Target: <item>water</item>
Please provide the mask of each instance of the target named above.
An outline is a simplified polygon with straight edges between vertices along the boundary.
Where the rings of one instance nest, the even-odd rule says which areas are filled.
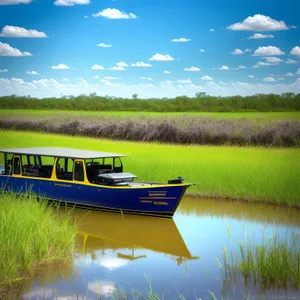
[[[75,219],[80,219],[81,223],[76,242],[73,265],[68,267],[62,266],[43,271],[31,284],[30,292],[22,292],[25,299],[104,299],[109,298],[117,286],[129,294],[134,288],[145,294],[149,288],[147,280],[151,280],[151,287],[155,293],[164,299],[179,299],[179,293],[187,299],[213,299],[212,293],[219,299],[278,299],[300,299],[300,291],[291,287],[264,288],[252,283],[245,284],[242,278],[234,282],[225,279],[217,263],[216,258],[223,262],[222,257],[224,244],[229,250],[230,244],[226,224],[229,224],[231,232],[231,242],[235,251],[238,241],[245,241],[245,235],[251,236],[254,242],[260,242],[262,237],[262,230],[267,237],[275,232],[281,235],[288,233],[300,231],[300,211],[267,205],[210,200],[184,198],[173,220],[169,220],[145,217],[76,210],[72,213]]]

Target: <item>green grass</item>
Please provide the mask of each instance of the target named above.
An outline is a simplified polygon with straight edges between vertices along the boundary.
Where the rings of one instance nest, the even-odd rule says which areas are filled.
[[[0,117],[9,116],[14,117],[12,116],[43,117],[53,116],[76,117],[99,118],[102,116],[111,117],[109,116],[116,117],[126,118],[141,117],[162,118],[169,117],[178,117],[187,115],[203,117],[230,118],[248,118],[260,121],[283,120],[300,120],[300,112],[169,112],[165,113],[153,112],[110,111],[77,111],[55,110],[35,110],[13,109],[0,109]]]
[[[225,246],[223,255],[224,263],[224,268],[226,279],[238,279],[241,273],[246,281],[251,281],[255,283],[259,282],[263,286],[268,288],[271,286],[287,286],[288,284],[300,289],[300,238],[299,234],[292,233],[283,238],[276,234],[267,239],[263,236],[262,243],[256,244],[247,236],[244,242],[238,242],[238,253],[233,253],[231,249],[229,256]],[[218,263],[221,268],[220,262]]]
[[[300,186],[299,182],[300,174],[300,149],[283,149],[254,147],[256,148],[197,146],[184,146],[150,143],[140,143],[105,140],[26,132],[0,131],[0,148],[17,147],[56,146],[122,153],[131,155],[123,160],[125,170],[137,175],[140,180],[147,180],[165,182],[169,179],[184,176],[185,182],[200,183],[188,189],[188,193],[196,193],[203,196],[214,197],[225,197],[241,199],[259,200],[268,202],[300,205]]]
[[[0,298],[1,296],[1,291],[8,285],[30,277],[41,268],[48,268],[51,263],[58,262],[66,262],[72,258],[72,250],[77,230],[76,226],[71,220],[71,215],[65,214],[60,217],[56,214],[54,208],[49,206],[44,201],[37,202],[35,196],[30,194],[20,197],[2,191],[0,194],[0,238],[1,242],[0,249]]]

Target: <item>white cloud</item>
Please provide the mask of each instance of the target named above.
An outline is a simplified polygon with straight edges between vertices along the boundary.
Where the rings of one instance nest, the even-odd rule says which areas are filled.
[[[295,76],[293,73],[289,72],[284,75],[290,77]]]
[[[96,14],[92,14],[93,17],[103,17],[109,19],[135,19],[138,17],[132,13],[127,14],[127,13],[117,10],[119,9],[112,8],[114,9],[108,8],[101,11],[100,11]]]
[[[166,70],[165,69],[164,74],[170,74],[171,72]]]
[[[127,65],[126,63],[122,61],[115,64],[117,65],[115,66],[120,67],[128,67],[128,63]]]
[[[107,80],[113,80],[118,79],[116,77],[108,76],[103,77]]]
[[[125,67],[129,67],[127,66],[129,65],[124,62],[123,61],[116,63],[116,65],[112,67],[108,68],[108,70],[117,71],[124,71],[126,70]]]
[[[214,32],[216,31],[212,28],[208,31],[213,32]]]
[[[103,47],[107,48],[112,47],[112,45],[103,43],[98,43],[100,44],[95,45],[99,47]]]
[[[27,71],[26,74],[31,75],[38,75],[38,73],[34,71]]]
[[[125,71],[126,69],[124,67],[120,66],[115,66],[108,68],[108,70],[117,71]]]
[[[56,66],[52,66],[51,69],[53,69],[66,70],[70,68],[66,65],[64,64],[60,64]]]
[[[99,79],[101,78],[97,75],[92,78],[94,79]]]
[[[85,14],[84,19],[88,19],[88,16],[86,15]]]
[[[106,86],[112,86],[113,84],[113,83],[106,79],[102,79],[99,81],[103,82]]]
[[[0,0],[0,5],[11,5],[24,4],[28,4],[32,2],[32,0]]]
[[[16,48],[11,47],[9,44],[0,42],[0,56],[32,56],[32,54],[28,52],[22,52]]]
[[[297,46],[293,48],[290,53],[291,55],[300,56],[300,47],[298,46]]]
[[[192,40],[188,38],[179,38],[177,39],[172,39],[171,42],[189,42]]]
[[[276,80],[272,77],[267,77],[262,80],[265,82],[275,82]]]
[[[282,78],[279,78],[276,80],[280,81],[284,81],[286,79]]]
[[[0,68],[0,73],[8,72],[8,70],[7,69],[3,69],[1,70]]]
[[[200,78],[203,80],[208,81],[214,80],[212,78],[206,75]]]
[[[245,31],[275,31],[288,30],[288,26],[282,21],[278,21],[267,16],[261,15],[262,14],[257,14],[251,17],[252,16],[250,16],[245,19],[240,23],[236,23],[231,25],[226,28],[230,30]]]
[[[204,52],[206,51],[203,49],[198,50],[203,53]]]
[[[152,65],[147,63],[141,62],[135,62],[137,63],[132,63],[131,66],[134,67],[152,67]]]
[[[288,64],[297,64],[297,61],[293,60],[289,58],[285,63]]]
[[[103,66],[95,64],[96,65],[94,65],[90,68],[93,70],[105,70],[105,68]]]
[[[246,69],[246,67],[244,66],[238,66],[238,69]]]
[[[255,33],[255,34],[247,38],[248,39],[261,39],[274,38],[274,36],[272,35],[266,35],[258,33]]]
[[[296,73],[298,75],[300,75],[300,68],[299,68]]]
[[[179,83],[185,84],[189,84],[193,82],[189,79],[181,79],[176,81]]]
[[[158,61],[173,61],[174,59],[174,58],[167,54],[165,55],[157,53],[156,54],[149,58],[149,60]]]
[[[148,83],[146,84],[138,84],[139,87],[144,88],[152,88],[150,89],[156,88],[156,86],[152,84]]]
[[[5,25],[7,26],[4,26],[1,33],[0,32],[0,37],[13,37],[32,38],[47,38],[47,36],[44,32],[40,32],[36,30],[30,30],[32,29],[27,30],[27,29],[21,27],[13,26]]]
[[[88,83],[85,79],[81,78],[77,78],[77,80],[78,80],[80,84],[84,85],[88,85]]]
[[[221,67],[217,69],[222,70],[227,70],[231,69],[227,66],[223,66],[225,65],[221,66]]]
[[[54,3],[54,5],[59,6],[67,6],[82,5],[86,5],[90,4],[90,0],[56,0]]]
[[[151,77],[140,77],[141,80],[145,80],[154,81]]]
[[[284,52],[280,50],[280,48],[272,46],[264,46],[262,47],[258,47],[260,48],[256,49],[253,55],[254,56],[275,56],[282,55],[286,54]]]
[[[185,68],[184,71],[198,72],[202,70],[197,67],[192,66],[192,67],[188,68]]]
[[[244,54],[245,53],[241,50],[237,48],[236,50],[235,48],[235,50],[231,52],[231,54],[238,55]]]
[[[69,82],[69,79],[67,78],[63,78],[62,81],[65,82]]]
[[[137,84],[113,83],[107,84],[102,82],[98,82],[86,84],[74,84],[60,81],[59,83],[54,79],[46,79],[27,81],[16,78],[10,79],[4,78],[0,78],[0,96],[14,94],[20,95],[29,94],[35,97],[43,98],[44,97],[59,97],[61,91],[65,95],[72,95],[76,96],[82,94],[87,94],[95,92],[99,95],[106,95],[120,97],[131,97],[132,94],[137,93],[141,98],[174,97],[182,95],[193,96],[199,91],[203,91],[212,96],[226,96],[239,95],[244,96],[258,94],[270,94],[268,93],[280,94],[288,92],[300,93],[300,78],[296,77],[292,84],[284,83],[284,81],[269,82],[251,83],[247,82],[231,81],[225,83],[210,81],[202,81],[204,85],[196,85],[191,83],[183,84],[170,81],[165,81],[160,83],[155,86],[150,82],[145,81],[143,85]],[[250,79],[246,78],[250,81],[255,81]]]
[[[249,78],[254,78],[254,76],[252,75],[248,75]]]
[[[276,57],[264,57],[262,58],[266,59],[267,62],[273,64],[277,64],[283,62],[283,60]]]
[[[252,67],[256,68],[263,67],[265,66],[269,66],[272,65],[272,64],[268,62],[264,62],[260,61],[255,65]]]
[[[243,51],[246,53],[251,52],[251,50],[247,48]]]

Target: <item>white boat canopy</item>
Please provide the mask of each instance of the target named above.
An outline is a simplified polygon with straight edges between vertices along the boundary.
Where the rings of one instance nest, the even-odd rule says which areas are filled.
[[[18,154],[23,155],[38,155],[42,156],[61,157],[87,159],[106,158],[123,157],[127,155],[106,152],[102,152],[86,150],[76,149],[72,148],[52,147],[38,147],[36,148],[16,148],[0,149],[0,153]]]

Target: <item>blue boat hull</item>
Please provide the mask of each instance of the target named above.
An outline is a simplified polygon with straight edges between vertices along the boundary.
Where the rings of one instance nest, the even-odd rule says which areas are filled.
[[[171,185],[157,185],[142,187],[114,187],[80,184],[71,182],[29,178],[0,175],[0,185],[4,190],[16,193],[25,193],[29,191],[48,199],[78,206],[82,206],[96,209],[129,213],[166,217],[172,217],[178,206],[186,190],[189,185],[185,184]]]

